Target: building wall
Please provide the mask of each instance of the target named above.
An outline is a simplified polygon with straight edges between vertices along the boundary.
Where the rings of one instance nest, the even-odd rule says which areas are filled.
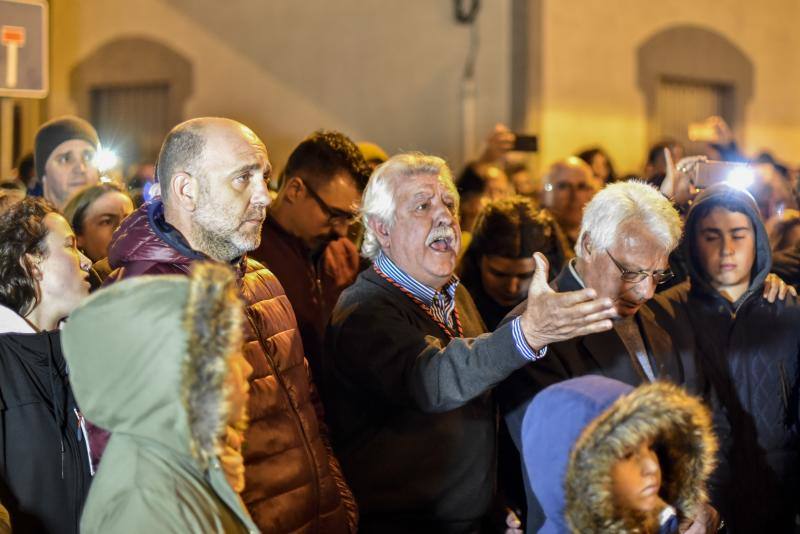
[[[74,94],[76,67],[102,47],[118,39],[150,39],[169,48],[192,63],[191,92],[182,111],[183,118],[208,115],[228,116],[245,122],[264,139],[276,167],[282,167],[291,148],[312,131],[322,127],[340,129],[356,140],[370,139],[389,151],[420,150],[444,156],[458,167],[462,160],[461,76],[469,42],[469,29],[455,22],[451,1],[409,0],[400,1],[318,0],[295,1],[287,0],[138,0],[134,3],[120,0],[52,0],[52,85],[48,105],[48,116],[79,112],[79,96]],[[477,130],[481,139],[497,121],[508,122],[510,105],[510,0],[483,1],[479,19],[480,49],[477,66]]]
[[[743,124],[734,133],[747,153],[769,148],[778,156],[793,162],[800,160],[800,37],[795,24],[800,18],[800,3],[795,0],[767,0],[760,2],[741,0],[541,0],[542,34],[537,40],[541,47],[541,98],[529,101],[529,107],[539,113],[541,155],[539,161],[543,166],[589,145],[600,143],[609,152],[620,172],[640,172],[649,142],[645,99],[637,83],[637,49],[652,36],[671,27],[688,25],[701,27],[719,34],[736,45],[754,64],[753,92],[750,100],[745,104]],[[705,50],[697,49],[699,57]]]

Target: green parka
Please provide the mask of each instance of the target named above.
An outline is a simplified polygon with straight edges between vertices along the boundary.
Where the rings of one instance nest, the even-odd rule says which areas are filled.
[[[241,349],[243,314],[232,273],[227,267],[200,263],[193,270],[191,277],[175,276],[144,277],[126,280],[94,294],[72,314],[62,333],[63,350],[70,369],[75,397],[86,418],[113,433],[92,486],[81,518],[81,533],[177,533],[194,532],[213,533],[254,532],[258,530],[223,474],[216,454],[228,415],[225,385],[230,355]]]

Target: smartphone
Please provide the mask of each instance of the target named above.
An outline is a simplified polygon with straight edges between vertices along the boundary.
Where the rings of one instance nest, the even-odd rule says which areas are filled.
[[[703,189],[718,183],[726,182],[738,187],[746,188],[753,181],[754,175],[753,169],[747,163],[738,163],[714,161],[706,161],[697,163],[690,179],[695,187],[699,189]]]
[[[515,133],[515,139],[514,144],[511,150],[513,151],[532,152],[538,152],[538,137],[535,135],[531,135],[521,134]]]

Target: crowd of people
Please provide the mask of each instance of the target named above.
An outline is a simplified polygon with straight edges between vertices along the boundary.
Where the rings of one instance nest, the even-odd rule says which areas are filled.
[[[20,162],[17,179],[0,187],[0,532],[310,532],[329,533],[684,532],[800,532],[800,318],[800,218],[796,172],[766,154],[747,159],[721,122],[707,156],[684,157],[682,145],[669,139],[652,146],[640,175],[620,177],[606,151],[596,146],[553,163],[540,181],[515,157],[513,133],[500,124],[489,134],[484,152],[455,176],[443,158],[419,153],[388,154],[373,142],[356,143],[341,132],[320,130],[301,140],[277,173],[262,140],[247,126],[226,118],[194,118],[170,130],[153,165],[140,165],[127,181],[107,177],[95,165],[100,142],[92,124],[75,117],[58,117],[37,130],[34,153]],[[707,160],[749,161],[757,176],[748,189],[726,182],[697,184],[695,170]]]

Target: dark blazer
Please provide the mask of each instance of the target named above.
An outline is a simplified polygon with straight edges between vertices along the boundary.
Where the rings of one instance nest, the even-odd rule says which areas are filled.
[[[485,335],[483,324],[467,290],[460,286],[456,293],[456,304],[465,337],[452,339],[413,301],[370,268],[360,274],[355,284],[343,292],[333,313],[326,337],[326,404],[335,450],[361,510],[360,532],[475,532],[489,509],[494,492],[496,444],[496,407],[488,390],[527,362],[514,346],[511,324]]]
[[[498,401],[510,433],[519,451],[520,447],[522,419],[525,409],[536,394],[549,385],[574,377],[586,375],[599,375],[615,379],[634,386],[648,381],[635,356],[630,355],[619,335],[613,330],[572,339],[550,345],[546,357],[532,365],[527,365],[514,373],[495,390]],[[699,388],[692,350],[681,341],[677,342],[668,332],[674,331],[661,319],[658,323],[652,310],[646,304],[635,315],[648,355],[651,366],[657,378],[684,386],[691,391]],[[544,518],[528,482],[525,482],[528,505],[527,522],[527,532],[536,532]],[[578,290],[582,287],[567,265],[552,284],[555,290],[563,292]],[[507,316],[506,322],[521,314],[528,301],[524,301]],[[663,298],[656,294],[655,299]]]

